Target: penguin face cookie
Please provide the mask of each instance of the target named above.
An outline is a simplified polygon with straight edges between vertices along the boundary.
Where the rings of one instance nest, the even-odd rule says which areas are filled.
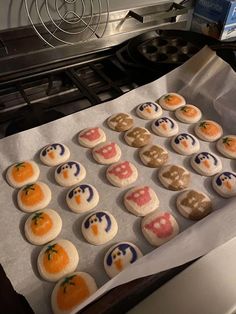
[[[175,135],[178,133],[179,129],[178,125],[176,121],[168,117],[163,117],[156,120],[152,123],[152,129],[154,133],[160,136],[165,137],[170,137]]]
[[[69,161],[67,162],[62,164],[58,167],[57,168],[55,172],[55,179],[58,184],[65,187],[74,185],[78,183],[84,179],[86,175],[86,171],[83,165],[78,162],[74,161]]]
[[[236,159],[236,136],[234,135],[227,135],[219,140],[216,145],[219,152],[226,157],[234,159]]]
[[[149,166],[147,167],[157,168],[165,164],[168,160],[168,152],[162,147],[158,145],[147,145],[142,148],[139,153],[140,158],[144,165]]]
[[[70,152],[67,146],[64,145],[59,143],[53,143],[55,144],[51,144],[44,147],[40,153],[40,159],[45,165],[52,166],[56,166],[64,162],[69,159],[70,155]]]
[[[220,195],[225,198],[229,198],[235,196],[236,196],[236,174],[232,172],[228,172],[226,171],[225,172],[221,172],[221,173],[216,175],[213,179],[212,184],[215,191]]]
[[[106,141],[106,136],[104,132],[101,128],[97,127],[93,127],[95,128],[87,128],[81,131],[78,136],[78,142],[83,146],[88,148],[92,148],[101,143]]]
[[[73,188],[67,193],[66,200],[67,203],[69,208],[73,211],[77,213],[85,212],[92,209],[97,206],[97,205],[99,201],[99,195],[96,189],[96,188],[91,185],[87,184],[82,184]]]
[[[118,229],[118,226],[116,221],[112,214],[106,211],[98,211],[91,214],[85,218],[82,224],[82,233],[86,240],[90,243],[96,245],[100,245],[106,243],[114,238],[117,233]]]
[[[79,260],[79,256],[77,250],[73,244],[69,241],[64,239],[55,240],[44,246],[39,255],[37,262],[38,270],[42,278],[49,281],[57,281],[66,275],[76,270]]]
[[[138,116],[141,118],[148,120],[153,120],[151,119],[159,118],[162,114],[162,109],[158,104],[151,102],[148,102],[141,104],[137,107],[136,111]]]
[[[212,203],[209,197],[205,194],[201,192],[193,190],[188,190],[183,192],[178,196],[176,205],[180,213],[185,217],[192,220],[199,220],[203,218],[209,214],[212,210]]]
[[[24,186],[18,191],[17,198],[17,202],[20,209],[25,212],[33,212],[44,208],[50,203],[51,199],[51,190],[45,183],[37,181],[36,183]]]
[[[97,291],[97,286],[94,278],[87,273],[83,272],[75,272],[70,274],[59,281],[55,286],[52,293],[51,300],[52,307],[53,313],[58,314],[70,314],[77,306],[83,302],[94,293]]]
[[[179,121],[180,120],[182,122],[187,123],[189,124],[198,122],[201,119],[202,115],[200,109],[193,105],[188,104],[180,108],[175,111],[175,115]]]
[[[137,216],[144,216],[150,213],[159,207],[159,200],[156,194],[153,190],[153,189],[148,186],[139,186],[134,188],[133,188],[126,193],[124,199],[124,203],[127,210]]]
[[[159,179],[164,186],[168,189],[176,191],[181,190],[187,188],[190,182],[190,175],[189,171],[185,168],[181,166],[177,165],[167,165],[162,167],[159,171]]]
[[[126,132],[124,138],[126,142],[129,146],[132,146],[137,148],[142,147],[150,143],[151,138],[151,134],[146,128],[140,127],[135,127],[130,130]]]
[[[119,114],[114,114],[108,118],[107,123],[109,127],[113,130],[120,132],[126,131],[133,127],[133,123],[134,124],[132,116],[126,113],[117,113]]]
[[[141,226],[142,230],[144,236],[151,245],[155,246],[159,246],[168,241],[174,237],[179,233],[179,227],[177,222],[171,213],[162,211],[156,211],[144,217],[142,220]]]
[[[192,155],[192,154],[197,152],[200,148],[200,144],[196,137],[188,133],[182,133],[172,138],[171,144],[173,149],[178,153],[182,155]]]
[[[57,212],[51,209],[45,209],[40,211],[33,213],[35,214],[30,215],[25,224],[25,235],[29,242],[36,245],[42,245],[47,243],[55,239],[59,234],[61,230],[62,226],[62,222],[61,218]]]
[[[103,164],[111,164],[118,161],[120,159],[121,155],[121,150],[119,146],[116,143],[112,142],[105,142],[107,143],[97,145],[93,150],[92,153],[94,158],[98,163]]]
[[[164,95],[158,100],[158,101],[162,108],[166,110],[173,111],[187,104],[184,98],[180,95],[176,93],[168,93]]]
[[[115,186],[119,187],[123,187],[128,185],[136,181],[138,176],[138,172],[136,167],[130,162],[126,161],[122,162],[119,162],[112,165],[107,169],[106,176],[110,183]]]
[[[222,165],[221,161],[215,154],[207,152],[201,152],[196,155],[193,156],[191,160],[191,164],[194,170],[200,174],[206,176],[211,176],[216,174],[222,170]]]
[[[217,123],[215,121],[207,120],[203,120],[196,125],[195,130],[196,135],[201,139],[208,142],[212,142],[215,141],[220,138],[223,134],[223,130],[221,126]]]
[[[120,243],[115,245],[109,249],[105,256],[104,261],[104,267],[106,272],[110,278],[114,277],[128,266],[134,263],[139,258],[143,256],[139,248],[133,244],[129,242],[122,242]]]
[[[38,179],[40,171],[38,165],[33,161],[25,161],[17,163],[16,163],[9,167],[6,174],[6,178],[8,182],[11,186],[15,188],[19,188],[27,184],[35,183],[34,182]]]

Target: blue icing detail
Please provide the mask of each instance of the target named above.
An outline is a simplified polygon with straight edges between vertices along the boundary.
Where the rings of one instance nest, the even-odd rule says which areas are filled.
[[[236,175],[230,172],[224,172],[222,173],[217,177],[216,182],[217,185],[220,186],[222,185],[222,180],[223,182],[224,178],[223,181],[221,177],[225,176],[226,177],[229,179],[233,179],[231,178],[234,177],[236,178]]]
[[[155,108],[153,109],[157,112],[159,110],[158,106],[154,103],[150,102],[148,102],[141,104],[139,107],[140,111],[142,111],[147,107],[151,105],[153,107]]]
[[[90,190],[89,191],[89,195],[87,199],[88,203],[89,202],[93,199],[94,193],[92,187],[88,185],[82,184],[84,185],[80,185],[76,187],[72,190],[70,192],[68,196],[70,199],[73,198],[73,197],[76,191],[77,192],[79,190],[83,191],[81,192],[84,193],[85,193],[86,189]]]
[[[200,164],[202,159],[200,156],[201,155],[202,155],[208,159],[211,159],[208,157],[211,157],[214,161],[214,165],[217,165],[218,162],[214,155],[210,154],[212,153],[204,152],[202,152],[198,154],[195,158],[195,162],[198,164]]]
[[[65,163],[58,167],[57,172],[59,174],[61,173],[62,169],[63,166],[67,166],[68,165],[70,169],[74,166],[76,167],[76,173],[75,171],[74,176],[78,176],[78,175],[80,172],[80,167],[78,163],[76,162],[72,162],[74,161]]]
[[[187,133],[182,133],[177,136],[176,137],[174,141],[176,144],[179,144],[181,140],[185,139],[189,139],[189,137],[192,141],[192,145],[194,145],[196,142],[193,136]]]
[[[103,217],[105,217],[107,222],[107,225],[105,229],[106,232],[109,232],[111,228],[111,221],[110,216],[103,212],[98,212],[94,214],[91,214],[87,219],[84,224],[85,228],[88,229],[90,225],[90,222],[89,221],[91,217],[95,215],[98,219],[100,223],[101,222]]]
[[[155,122],[155,125],[158,127],[159,126],[164,122],[168,123],[169,121],[171,125],[171,129],[175,128],[174,127],[174,122],[170,119],[167,117],[163,117],[159,119],[158,118]]]
[[[130,262],[131,264],[135,262],[136,261],[138,256],[137,257],[137,253],[135,249],[135,248],[127,243],[123,243],[117,246],[112,250],[108,256],[106,261],[108,266],[111,266],[112,262],[112,255],[114,251],[114,250],[118,248],[120,252],[121,251],[124,257],[125,254],[126,256],[126,251],[128,248],[130,249],[132,253],[132,257]]]
[[[47,150],[50,146],[51,147],[55,150],[56,150],[58,146],[59,146],[61,150],[60,153],[61,157],[64,153],[65,151],[65,149],[63,145],[58,143],[56,143],[46,146],[42,152],[42,156],[46,156],[47,152]]]

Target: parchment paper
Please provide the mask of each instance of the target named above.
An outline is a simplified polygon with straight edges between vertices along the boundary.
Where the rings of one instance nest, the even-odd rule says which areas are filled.
[[[48,184],[52,191],[52,200],[49,207],[57,210],[64,221],[60,238],[65,238],[75,243],[80,255],[80,262],[77,270],[89,272],[95,278],[100,289],[89,299],[76,309],[73,313],[107,291],[116,286],[134,279],[153,274],[180,265],[203,255],[236,235],[236,199],[226,200],[220,197],[211,188],[211,178],[203,177],[195,173],[190,166],[190,158],[176,154],[169,145],[169,140],[153,135],[153,143],[164,145],[170,152],[170,162],[184,165],[191,173],[192,178],[190,187],[198,189],[210,195],[213,201],[215,211],[200,222],[194,223],[182,217],[177,211],[175,205],[176,198],[179,193],[166,190],[159,182],[157,178],[157,170],[143,166],[138,157],[137,149],[130,147],[124,142],[122,134],[110,130],[104,121],[114,112],[130,112],[134,117],[136,125],[145,126],[150,130],[150,123],[137,117],[134,108],[140,103],[147,101],[154,101],[166,92],[175,91],[186,97],[187,101],[200,107],[203,112],[205,118],[211,118],[221,123],[225,129],[225,133],[232,133],[231,126],[232,117],[227,116],[228,109],[234,112],[236,73],[226,63],[215,55],[207,46],[182,66],[163,77],[152,83],[134,90],[114,100],[66,117],[39,127],[11,136],[0,141],[0,170],[2,174],[2,179],[0,183],[0,202],[1,206],[0,231],[0,260],[15,289],[26,297],[34,310],[38,314],[44,314],[51,313],[50,297],[54,284],[42,280],[38,273],[36,265],[37,257],[41,248],[28,243],[23,235],[24,224],[28,216],[17,208],[16,199],[16,191],[5,182],[5,169],[14,162],[30,159],[34,159],[40,166],[40,179]],[[120,145],[122,152],[122,160],[130,160],[138,167],[139,177],[135,185],[148,184],[155,190],[160,200],[160,209],[171,211],[179,223],[181,232],[176,238],[156,249],[147,243],[142,235],[140,227],[141,219],[127,212],[123,205],[122,200],[125,193],[130,187],[121,189],[110,185],[105,177],[106,166],[99,165],[93,160],[90,150],[82,147],[77,142],[77,135],[84,127],[99,126],[103,128],[108,138],[115,141]],[[102,209],[111,211],[118,221],[119,229],[117,236],[107,244],[100,246],[94,246],[89,244],[84,240],[80,230],[81,222],[87,213],[81,215],[73,213],[69,210],[65,202],[65,196],[68,190],[55,184],[54,175],[55,169],[43,165],[39,159],[39,151],[45,145],[54,142],[62,142],[70,148],[72,160],[78,160],[87,168],[87,175],[84,181],[97,187],[101,199],[96,209]],[[145,256],[113,279],[109,280],[103,268],[103,258],[108,248],[119,241],[130,241],[139,246]],[[216,151],[214,143],[210,144],[200,141],[202,149],[210,150],[220,156],[223,164],[223,168],[235,171],[235,162],[223,157]],[[192,131],[193,127],[179,122],[180,131]],[[173,113],[169,115],[174,118]]]

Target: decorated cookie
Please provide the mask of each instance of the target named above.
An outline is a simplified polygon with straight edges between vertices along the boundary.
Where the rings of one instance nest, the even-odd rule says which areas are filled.
[[[162,167],[159,171],[159,179],[164,186],[168,189],[176,191],[181,190],[187,188],[190,182],[190,174],[188,170],[181,166],[172,164],[170,165],[166,165]]]
[[[168,117],[163,117],[153,121],[152,125],[152,129],[154,133],[160,136],[165,137],[170,137],[175,135],[178,133],[179,129],[178,125],[176,121]]]
[[[203,218],[209,214],[212,210],[212,203],[209,197],[205,194],[199,191],[193,190],[188,190],[183,192],[178,196],[176,205],[179,211],[183,216],[192,220],[199,220]]]
[[[191,162],[191,164],[194,170],[200,174],[206,176],[211,176],[216,174],[222,170],[222,165],[221,161],[215,154],[208,152],[200,152],[192,157]]]
[[[15,188],[19,188],[27,184],[35,183],[34,182],[38,179],[40,172],[38,165],[33,161],[26,161],[22,162],[16,163],[9,167],[6,174],[6,178],[8,182],[11,186]]]
[[[166,110],[173,111],[187,104],[184,98],[180,95],[176,93],[168,93],[164,95],[158,100],[158,101],[162,108]]]
[[[130,130],[126,132],[124,138],[127,144],[131,146],[139,148],[140,147],[142,147],[150,143],[151,138],[151,134],[146,128],[140,127],[135,127]]]
[[[87,184],[82,184],[73,188],[67,193],[66,200],[67,203],[69,208],[73,211],[77,213],[80,213],[88,211],[96,207],[99,201],[99,195],[96,189],[96,188],[91,185]]]
[[[74,185],[80,182],[84,179],[86,175],[86,171],[83,165],[78,162],[74,161],[69,161],[67,162],[62,164],[58,167],[57,168],[55,172],[55,179],[58,184],[65,187]]]
[[[165,164],[168,160],[168,153],[165,148],[158,145],[145,145],[139,152],[139,154],[140,158],[144,165],[154,168],[157,168]]]
[[[94,158],[98,163],[103,164],[111,164],[116,162],[120,159],[121,155],[121,150],[119,146],[114,142],[108,142],[97,145],[95,148],[94,147],[92,153]]]
[[[49,187],[45,183],[37,181],[36,183],[27,185],[21,188],[18,192],[17,197],[17,201],[19,208],[25,212],[32,212],[45,208],[50,203],[51,199],[51,191]]]
[[[216,145],[219,152],[226,157],[234,159],[236,159],[236,135],[227,135],[219,140]]]
[[[97,286],[94,278],[87,273],[83,272],[75,272],[63,278],[56,284],[54,288],[52,293],[51,300],[52,309],[54,314],[69,314],[79,305],[83,302],[89,297],[97,290]]]
[[[196,135],[201,139],[208,142],[212,142],[215,141],[220,138],[223,134],[223,130],[221,126],[217,123],[215,121],[207,120],[203,120],[196,125],[194,130],[195,130]]]
[[[132,117],[130,114],[124,113],[116,113],[118,114],[114,114],[108,118],[107,123],[109,127],[113,130],[120,132],[126,131],[133,127],[134,122]]]
[[[40,159],[45,165],[52,166],[56,166],[68,160],[70,156],[70,152],[67,146],[64,145],[59,143],[55,143],[48,145],[43,148],[40,153]]]
[[[156,194],[153,189],[148,186],[140,186],[133,188],[126,193],[124,197],[124,204],[128,211],[137,216],[144,216],[150,213],[159,207],[159,200]]]
[[[83,146],[88,148],[92,148],[101,143],[106,141],[106,136],[104,132],[101,128],[97,127],[93,127],[95,128],[87,128],[81,131],[78,136],[78,142]]]
[[[82,224],[82,233],[85,239],[90,243],[96,245],[100,245],[108,242],[114,238],[117,233],[118,229],[118,226],[116,221],[112,214],[106,211],[98,211],[91,214],[85,218]]]
[[[57,212],[51,209],[43,209],[45,210],[38,211],[33,214],[29,216],[25,224],[25,235],[29,242],[36,245],[42,245],[47,243],[53,240],[58,236],[61,231],[62,226],[62,222],[61,218]]]
[[[198,152],[200,148],[200,144],[197,138],[194,136],[188,133],[181,133],[172,138],[171,144],[173,149],[178,153],[182,155],[191,155],[194,153]]]
[[[110,278],[114,277],[124,269],[135,262],[139,258],[143,256],[143,255],[138,247],[133,244],[129,242],[121,242],[111,247],[106,254],[104,260],[104,267],[106,272]]]
[[[229,198],[235,196],[236,196],[236,173],[232,172],[228,172],[226,171],[218,174],[214,177],[212,183],[213,187],[218,194],[225,198]]]
[[[162,109],[158,104],[151,102],[147,102],[139,105],[136,110],[138,116],[142,118],[147,120],[151,120],[157,118],[159,118],[162,114]]]
[[[179,233],[179,227],[177,222],[171,213],[164,211],[156,211],[146,216],[142,219],[141,226],[142,232],[144,236],[151,245],[155,246],[159,246],[168,241],[174,237]]]
[[[175,115],[179,121],[190,124],[198,122],[201,119],[202,115],[200,109],[193,105],[189,104],[186,105],[180,108],[175,111]]]
[[[75,270],[78,264],[79,260],[79,256],[76,248],[70,241],[63,239],[58,239],[60,240],[55,240],[44,246],[39,255],[37,262],[38,270],[42,278],[49,281],[57,281],[68,274],[69,274]]]
[[[137,169],[131,162],[127,161],[122,161],[124,162],[119,162],[114,164],[114,165],[109,166],[106,173],[106,176],[110,183],[115,186],[119,187],[123,187],[128,185],[136,181],[138,176],[138,173]]]

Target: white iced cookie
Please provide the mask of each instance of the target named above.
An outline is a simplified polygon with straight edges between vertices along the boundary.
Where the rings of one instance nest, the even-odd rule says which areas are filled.
[[[137,148],[142,147],[149,144],[151,140],[151,134],[146,128],[140,127],[135,127],[130,130],[126,132],[124,138],[126,142],[129,146],[132,146]]]
[[[19,208],[25,212],[32,212],[45,208],[50,203],[51,199],[51,191],[49,187],[45,183],[38,181],[36,183],[27,185],[21,188],[18,192],[17,197],[17,201]]]
[[[177,201],[176,204],[179,211],[184,217],[193,220],[199,220],[203,218],[212,212],[212,203],[209,197],[205,194],[199,191],[193,190],[188,190],[183,192],[177,197]]]
[[[179,233],[179,227],[177,222],[171,213],[164,211],[156,211],[146,216],[142,219],[141,226],[142,232],[144,236],[151,245],[155,246],[159,246],[170,240],[174,237]]]
[[[128,211],[137,216],[144,216],[154,211],[155,210],[159,207],[159,200],[156,194],[153,189],[148,186],[139,186],[133,188],[126,193],[124,197],[124,204]]]
[[[84,237],[89,243],[96,245],[101,245],[106,243],[113,239],[117,233],[118,229],[118,226],[116,220],[112,214],[106,211],[96,211],[91,214],[84,219],[81,230]]]
[[[107,123],[110,128],[115,131],[120,132],[126,131],[133,127],[134,122],[132,117],[130,114],[124,113],[116,113],[118,114],[114,114],[108,118]]]
[[[139,248],[135,245],[129,242],[121,242],[111,247],[106,254],[104,258],[104,267],[107,274],[111,279],[127,267],[137,261],[137,259],[143,256],[143,255]]]
[[[236,159],[236,135],[227,135],[222,138],[217,142],[216,146],[219,152],[226,157],[233,159]]]
[[[175,111],[175,115],[179,121],[190,124],[198,122],[201,119],[202,115],[200,109],[193,105],[189,104],[186,105],[180,108]]]
[[[48,145],[43,148],[40,153],[40,159],[45,165],[52,166],[56,166],[68,160],[70,156],[70,152],[68,147],[62,144],[58,143],[55,143]]]
[[[22,162],[16,163],[11,166],[7,169],[6,176],[6,178],[8,182],[11,186],[15,188],[19,188],[27,184],[35,183],[34,182],[38,179],[40,172],[38,165],[33,161],[24,161]]]
[[[162,108],[166,110],[173,111],[187,104],[186,103],[185,98],[180,95],[176,93],[166,93],[168,94],[163,95],[158,101]]]
[[[73,212],[80,213],[88,211],[96,207],[99,201],[99,195],[96,189],[96,188],[89,184],[82,184],[73,188],[67,193],[66,200],[68,206]]]
[[[29,242],[36,245],[42,245],[47,243],[53,240],[58,236],[61,231],[62,225],[62,220],[58,213],[55,211],[51,209],[43,209],[45,210],[38,211],[28,217],[27,222],[26,220],[24,231],[25,229],[25,235]]]
[[[65,187],[71,186],[76,184],[80,182],[84,179],[86,175],[86,171],[83,165],[78,162],[74,161],[69,161],[67,162],[62,164],[56,168],[55,173],[55,179],[58,184]]]
[[[204,121],[200,121],[195,127],[195,134],[201,139],[208,142],[212,142],[215,141],[220,138],[223,134],[223,130],[221,126],[217,123],[215,121],[207,120],[202,120]]]
[[[97,286],[94,278],[87,273],[83,272],[75,272],[63,278],[56,284],[53,290],[51,297],[51,301],[52,309],[54,314],[71,314],[74,309],[83,302],[94,293],[98,290]]]
[[[106,136],[104,132],[101,128],[97,127],[93,127],[95,128],[87,128],[81,131],[78,136],[78,142],[83,146],[88,148],[92,148],[101,143],[106,141]]]
[[[200,144],[197,138],[194,136],[188,133],[181,133],[172,138],[171,143],[173,149],[178,153],[182,155],[191,155],[199,151],[200,147]]]
[[[74,271],[77,267],[79,260],[79,256],[76,247],[70,241],[63,239],[59,239],[51,242],[44,246],[39,255],[37,262],[38,270],[42,278],[49,281],[57,281],[68,274]]]
[[[138,172],[137,169],[131,162],[127,161],[122,161],[124,162],[119,162],[114,164],[114,165],[109,166],[106,172],[106,176],[110,183],[115,186],[120,187],[124,187],[136,181],[138,176]]]
[[[202,175],[207,176],[211,176],[216,174],[222,170],[222,164],[220,159],[219,158],[219,157],[212,153],[208,152],[200,152],[192,157],[191,161],[191,165],[196,172]]]
[[[94,158],[98,163],[103,164],[111,164],[116,162],[120,159],[121,155],[121,150],[119,146],[114,142],[108,142],[100,144],[93,148],[92,153]]]
[[[212,185],[215,191],[220,195],[225,198],[229,198],[235,196],[236,196],[236,173],[232,172],[225,171],[218,174],[214,177],[212,181]]]
[[[152,125],[152,129],[154,133],[160,136],[165,137],[170,137],[175,135],[178,133],[179,129],[178,125],[176,121],[168,117],[163,117],[153,121]]]
[[[189,171],[185,168],[179,165],[169,164],[171,165],[166,165],[162,167],[159,171],[159,176],[158,176],[161,183],[168,189],[176,191],[181,190],[187,188],[190,182],[190,175]]]
[[[136,112],[139,117],[147,120],[151,120],[157,118],[159,118],[162,114],[163,113],[162,109],[158,104],[151,102],[147,102],[141,104],[137,107]]]
[[[168,154],[167,150],[163,147],[158,145],[145,145],[139,152],[139,154],[140,158],[144,165],[148,166],[149,167],[156,168],[160,167],[165,164],[168,160]]]

